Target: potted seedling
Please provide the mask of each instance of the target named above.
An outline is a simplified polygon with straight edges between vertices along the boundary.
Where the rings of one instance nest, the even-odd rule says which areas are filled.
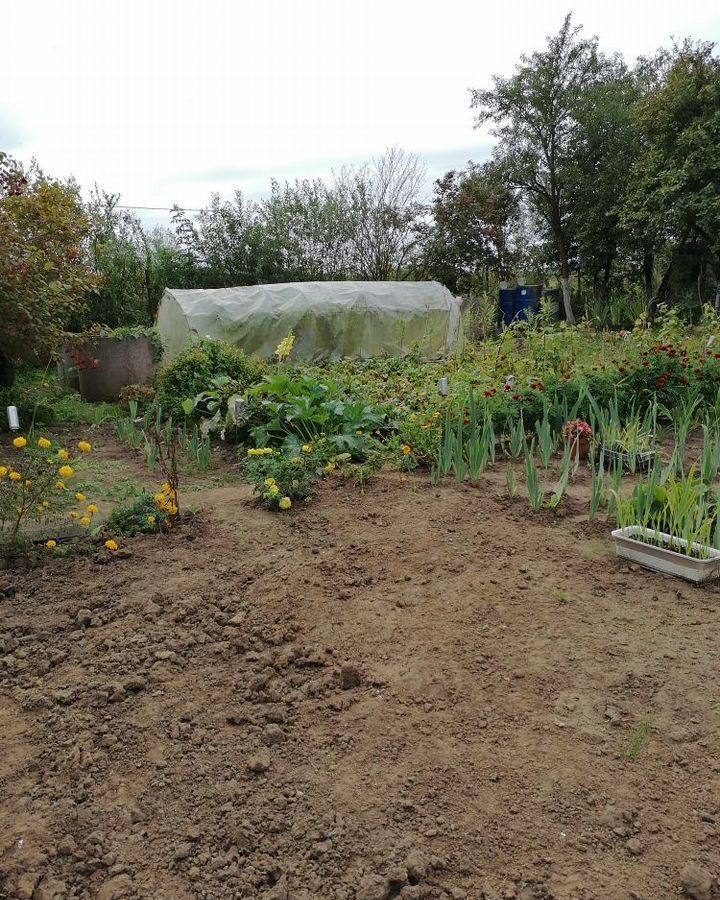
[[[578,418],[567,422],[563,425],[562,432],[563,441],[570,447],[570,455],[576,459],[586,459],[589,453],[590,443],[593,434],[591,426],[583,419]]]
[[[648,482],[636,485],[633,495],[626,500],[617,497],[617,520],[619,527],[612,532],[617,554],[650,569],[680,577],[695,583],[703,583],[720,577],[720,552],[717,548],[719,533],[717,525],[717,502],[711,495],[710,488],[691,470],[686,478],[670,478],[662,485],[655,466]]]

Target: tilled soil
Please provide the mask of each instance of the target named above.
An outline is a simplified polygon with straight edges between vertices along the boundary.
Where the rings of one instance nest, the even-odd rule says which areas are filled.
[[[327,484],[314,504],[280,516],[252,506],[247,488],[224,485],[193,498],[203,509],[167,537],[135,539],[126,558],[52,560],[31,572],[11,571],[0,582],[0,877],[0,897],[170,900],[263,897],[269,900],[429,898],[655,900],[677,896],[682,887],[694,898],[720,897],[720,701],[718,690],[720,594],[629,566],[614,557],[606,526],[586,523],[586,507],[570,497],[556,513],[531,514],[524,500],[501,499],[500,473],[473,487],[387,473],[370,482],[364,493],[338,480]]]

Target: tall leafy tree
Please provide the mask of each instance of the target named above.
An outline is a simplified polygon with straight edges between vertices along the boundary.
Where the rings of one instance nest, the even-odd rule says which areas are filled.
[[[478,111],[476,122],[477,127],[489,122],[494,125],[493,133],[499,138],[497,157],[502,163],[510,183],[522,191],[528,203],[544,223],[553,241],[562,288],[565,313],[569,322],[574,321],[571,298],[571,274],[575,249],[570,216],[572,205],[570,169],[578,111],[585,91],[598,80],[601,65],[598,55],[596,38],[580,38],[580,28],[574,28],[569,14],[557,35],[548,38],[546,49],[522,58],[511,77],[494,76],[494,88],[487,90],[471,90],[471,106]]]
[[[470,162],[465,170],[452,170],[436,181],[432,206],[432,220],[427,229],[424,252],[426,272],[443,282],[453,292],[468,290],[482,279],[487,289],[490,271],[500,280],[508,278],[514,261],[513,241],[520,217],[520,207],[517,191],[508,186],[499,169],[492,161],[481,165]]]
[[[659,250],[666,246],[668,263],[653,299],[654,303],[667,298],[675,269],[683,258],[694,255],[696,276],[706,261],[713,273],[716,297],[720,294],[717,286],[720,282],[720,61],[713,53],[713,44],[687,41],[669,51],[661,51],[650,66],[656,73],[655,81],[639,108],[638,125],[644,146],[635,166],[623,211],[623,219],[628,230],[639,232]]]
[[[52,353],[72,316],[82,311],[89,292],[97,289],[98,280],[87,265],[85,250],[90,231],[90,226],[75,183],[48,178],[34,165],[27,169],[5,154],[0,153],[0,323],[0,353],[15,361],[37,361]]]
[[[569,192],[573,200],[569,215],[571,231],[576,242],[580,268],[590,282],[595,302],[602,306],[609,301],[613,269],[623,248],[624,237],[621,220],[622,204],[632,176],[633,161],[637,158],[640,144],[636,118],[636,107],[640,96],[638,83],[620,58],[607,61],[600,79],[581,94],[576,111],[568,170]]]

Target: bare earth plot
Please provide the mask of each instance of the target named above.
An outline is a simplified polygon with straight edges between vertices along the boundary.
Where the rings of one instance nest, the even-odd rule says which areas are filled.
[[[282,516],[253,507],[246,487],[228,484],[193,494],[203,513],[166,538],[137,539],[128,558],[53,560],[38,569],[0,574],[0,898],[164,899],[262,897],[270,900],[429,898],[656,900],[677,896],[683,884],[692,897],[720,897],[720,696],[718,689],[720,594],[630,567],[614,557],[606,525],[589,525],[578,498],[587,488],[580,479],[560,513],[531,515],[525,501],[501,499],[501,475],[486,477],[479,489],[448,482],[435,489],[421,476],[402,481],[393,473],[380,475],[360,494],[351,483],[329,482],[314,505]]]

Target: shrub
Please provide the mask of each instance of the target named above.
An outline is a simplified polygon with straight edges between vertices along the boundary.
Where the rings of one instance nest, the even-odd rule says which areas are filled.
[[[150,534],[159,533],[166,529],[171,523],[171,517],[166,508],[166,504],[160,505],[155,497],[148,492],[144,492],[130,504],[121,506],[115,508],[108,519],[107,530],[115,536],[133,537],[139,534]]]
[[[157,378],[157,399],[163,410],[175,417],[183,417],[183,402],[193,398],[210,387],[212,378],[220,375],[229,377],[237,386],[237,390],[242,391],[261,380],[268,367],[263,361],[248,356],[241,350],[223,342],[204,340],[197,345],[182,352],[170,363],[161,369]]]
[[[295,449],[275,450],[271,448],[256,449],[252,448],[244,452],[243,474],[247,481],[254,485],[255,492],[268,508],[284,510],[289,509],[293,500],[307,500],[311,497],[314,484],[321,478],[349,460],[349,453],[334,455],[334,450],[325,440],[310,444],[305,444]]]

